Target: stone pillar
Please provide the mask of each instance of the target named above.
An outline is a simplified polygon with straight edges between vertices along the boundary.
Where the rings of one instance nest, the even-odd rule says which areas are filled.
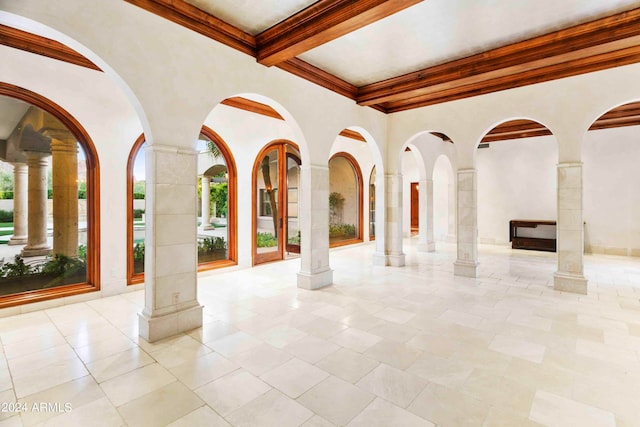
[[[47,241],[47,171],[48,163],[47,158],[50,154],[39,152],[27,152],[28,178],[28,232],[27,245],[22,249],[21,256],[26,257],[48,255],[51,250]]]
[[[477,173],[476,169],[459,169],[457,172],[457,259],[454,264],[454,274],[458,276],[471,277],[477,277],[477,236],[478,232],[477,227]]]
[[[139,315],[139,330],[140,336],[151,342],[202,326],[202,307],[197,300],[197,202],[197,153],[193,150],[153,144],[145,148],[146,170],[146,221],[145,252],[145,307]]]
[[[13,205],[14,217],[14,235],[9,239],[8,245],[23,245],[27,243],[28,205],[28,166],[24,163],[14,163],[14,187]]]
[[[53,254],[60,254],[72,257],[77,256],[78,242],[78,153],[76,141],[71,139],[63,141],[52,138],[51,146],[52,160],[53,202]]]
[[[324,165],[303,165],[300,169],[299,202],[299,215],[301,238],[301,263],[300,271],[297,276],[297,287],[305,289],[318,289],[333,283],[333,272],[329,267],[329,167]]]
[[[435,252],[434,227],[433,184],[433,180],[421,180],[419,183],[419,239],[417,250],[421,252]]]
[[[450,183],[448,186],[448,228],[447,232],[446,241],[450,243],[457,243],[456,232],[456,217],[457,219],[456,210],[457,206],[456,201],[456,188],[455,183]]]
[[[201,219],[201,229],[205,230],[209,230],[212,228],[210,222],[211,222],[210,211],[210,176],[201,175],[201,208],[202,212]]]
[[[587,294],[587,281],[583,274],[584,231],[583,222],[583,206],[582,163],[559,163],[558,168],[558,184],[557,188],[558,198],[557,239],[558,270],[554,275],[554,289],[582,294]]]
[[[402,209],[403,193],[402,185],[403,183],[403,178],[401,174],[385,174],[384,179],[385,202],[386,206],[381,207],[385,213],[384,217],[385,221],[384,234],[384,258],[376,251],[373,261],[375,265],[384,265],[400,267],[405,265],[405,255],[403,251]]]

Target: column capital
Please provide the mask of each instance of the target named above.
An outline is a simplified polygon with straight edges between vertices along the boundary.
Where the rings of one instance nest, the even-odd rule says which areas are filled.
[[[155,144],[147,144],[144,148],[146,152],[159,152],[179,154],[186,155],[191,155],[196,156],[200,153],[197,150],[189,148],[172,146],[171,145]]]
[[[583,162],[560,162],[562,163],[558,163],[557,166],[559,168],[577,167],[581,167],[583,166]]]

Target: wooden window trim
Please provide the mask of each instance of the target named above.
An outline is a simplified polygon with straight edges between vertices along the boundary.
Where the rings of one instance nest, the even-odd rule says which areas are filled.
[[[100,182],[99,161],[94,143],[85,129],[70,113],[54,102],[36,93],[24,88],[0,81],[0,94],[27,102],[47,112],[57,118],[74,136],[82,146],[85,151],[87,166],[87,281],[83,283],[62,286],[50,289],[37,290],[4,296],[0,296],[0,308],[8,307],[81,294],[100,290]]]
[[[376,166],[374,165],[371,170],[370,174],[369,175],[369,200],[371,197],[371,185],[373,185],[376,190],[377,186],[374,179],[372,184],[372,181],[373,174],[376,172]],[[369,241],[375,241],[375,234],[371,234],[371,232],[370,221],[367,221],[367,222],[369,226]],[[374,212],[378,213],[375,209],[375,199],[377,196],[374,191]],[[369,219],[371,210],[369,201],[368,200],[369,206],[368,210],[369,214]],[[375,220],[374,222],[374,227],[375,225]]]
[[[334,158],[343,157],[351,164],[356,176],[356,182],[358,194],[357,206],[358,210],[357,216],[358,220],[358,225],[356,228],[357,234],[356,238],[333,243],[330,243],[330,248],[363,242],[363,178],[361,170],[357,161],[352,155],[346,152],[337,152],[329,160],[329,164]]]
[[[228,259],[196,264],[198,272],[227,267],[237,265],[237,182],[237,171],[234,158],[231,151],[226,143],[217,133],[207,126],[202,126],[201,133],[214,142],[220,150],[227,165],[228,181],[228,213],[227,217],[228,225]],[[145,141],[144,134],[141,134],[133,145],[129,155],[127,166],[127,278],[127,285],[134,285],[144,282],[144,273],[134,274],[133,255],[133,173],[135,158]]]

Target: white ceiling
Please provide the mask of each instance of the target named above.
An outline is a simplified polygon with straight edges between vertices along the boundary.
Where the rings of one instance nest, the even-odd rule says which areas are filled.
[[[4,139],[8,138],[26,112],[30,105],[22,101],[12,98],[4,96],[0,96],[0,139]]]
[[[186,2],[227,22],[253,35],[256,35],[310,5],[316,2],[313,0],[201,0],[186,0]]]
[[[304,53],[299,58],[358,86],[386,79],[505,45],[640,6],[640,0],[426,0],[419,4]]]

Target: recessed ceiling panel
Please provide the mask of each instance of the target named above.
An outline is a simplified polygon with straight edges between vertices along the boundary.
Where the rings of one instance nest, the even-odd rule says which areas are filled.
[[[0,96],[0,139],[4,139],[8,138],[24,115],[29,107],[29,104],[13,98],[4,96]]]
[[[502,46],[634,8],[640,7],[640,0],[456,0],[426,0],[419,4],[304,53],[298,57],[357,86],[379,81]]]
[[[312,4],[315,3],[315,0],[185,0],[190,4],[208,13],[253,35],[255,35],[276,24]]]

